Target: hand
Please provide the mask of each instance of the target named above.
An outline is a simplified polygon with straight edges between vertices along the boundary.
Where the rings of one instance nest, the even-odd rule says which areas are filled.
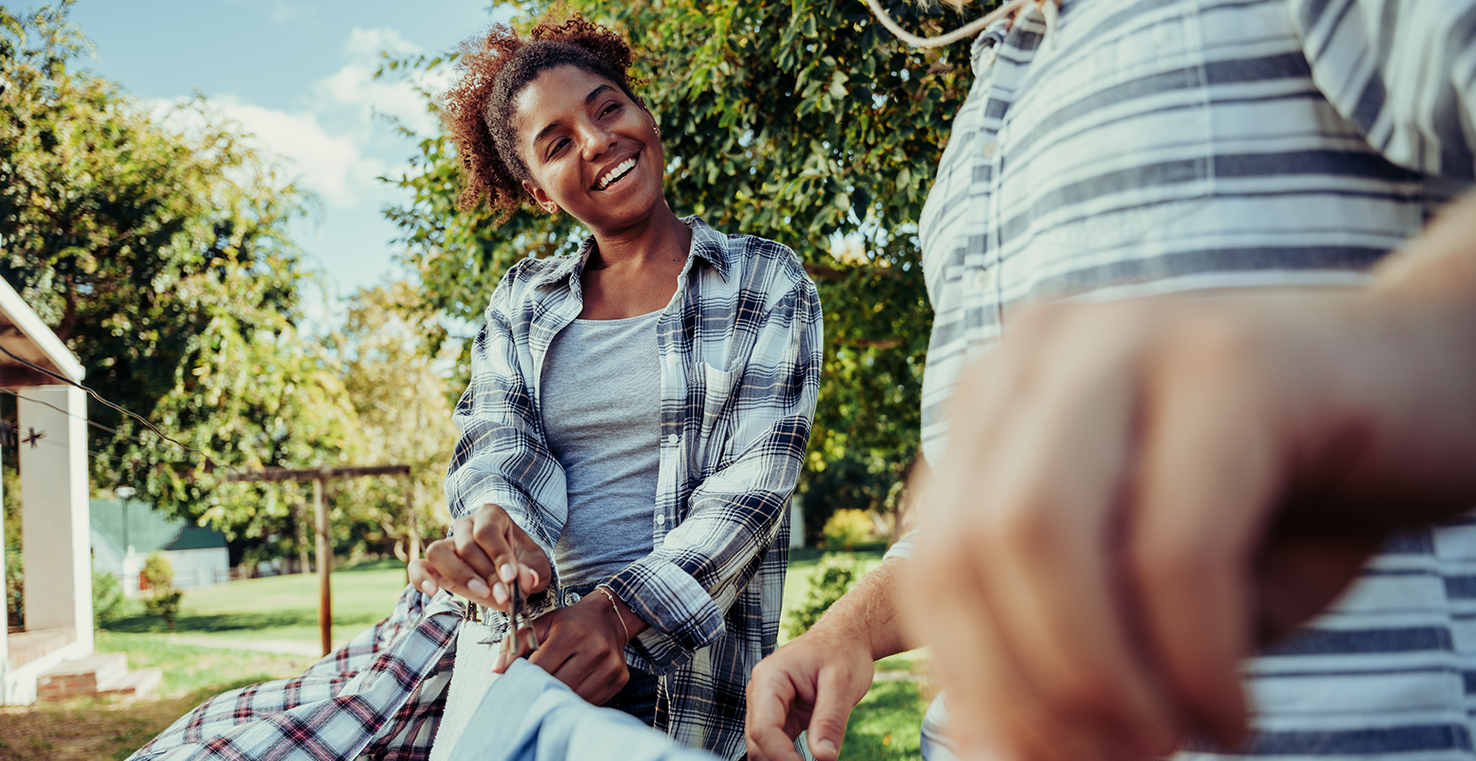
[[[439,587],[484,605],[507,613],[510,599],[507,583],[517,578],[524,595],[540,592],[547,587],[551,574],[550,562],[546,554],[499,506],[488,504],[454,522],[452,538],[439,540],[428,545],[425,558],[412,562],[408,570],[411,583],[426,594],[433,595]]]
[[[529,658],[530,662],[542,668],[591,704],[599,706],[614,697],[630,678],[623,654],[626,643],[623,630],[609,601],[603,594],[596,593],[586,596],[573,605],[557,609],[534,620],[533,625],[540,644]],[[499,661],[493,671],[500,673],[511,663]]]
[[[792,742],[806,728],[810,750],[818,761],[837,761],[851,709],[864,698],[871,686],[874,670],[871,651],[863,637],[841,635],[817,626],[764,659],[754,668],[747,689],[748,707],[745,730],[748,758],[752,761],[801,761]]]
[[[955,722],[950,731],[965,751],[1025,761],[1121,759],[1168,755],[1190,736],[1207,736],[1233,748],[1245,733],[1246,709],[1237,668],[1254,647],[1284,634],[1324,608],[1344,589],[1391,529],[1457,514],[1476,502],[1476,394],[1469,393],[1476,370],[1476,302],[1360,294],[1172,300],[1049,308],[1019,321],[1002,347],[967,371],[955,390],[948,453],[923,500],[922,534],[902,599],[913,634],[931,644]]]

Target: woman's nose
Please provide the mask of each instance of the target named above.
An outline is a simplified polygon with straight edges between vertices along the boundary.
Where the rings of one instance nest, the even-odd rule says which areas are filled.
[[[582,148],[585,160],[592,160],[601,156],[613,148],[617,141],[617,137],[614,132],[591,124],[584,131],[582,142]]]

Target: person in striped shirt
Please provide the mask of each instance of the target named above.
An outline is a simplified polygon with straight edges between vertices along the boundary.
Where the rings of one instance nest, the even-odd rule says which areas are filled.
[[[924,756],[1036,760],[1183,757],[1471,759],[1476,689],[1476,459],[1476,199],[1453,202],[1476,174],[1476,0],[1063,0],[1058,5],[1027,0],[973,43],[974,86],[955,123],[920,223],[925,272],[936,313],[924,385],[923,452],[939,473],[924,490],[922,528],[805,635],[759,665],[750,684],[749,758],[792,758],[787,739],[807,726],[816,758],[835,759],[848,711],[869,687],[870,659],[926,642],[947,695],[924,722]]]

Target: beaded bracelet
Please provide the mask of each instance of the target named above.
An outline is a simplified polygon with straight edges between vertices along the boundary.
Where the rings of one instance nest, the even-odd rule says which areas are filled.
[[[602,592],[610,601],[613,609],[625,635],[625,641],[629,643],[630,639],[628,628],[624,621],[616,602],[616,598],[611,590],[605,586],[597,586],[596,591]]]

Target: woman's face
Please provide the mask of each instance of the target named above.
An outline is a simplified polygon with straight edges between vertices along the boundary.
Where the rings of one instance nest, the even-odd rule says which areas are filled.
[[[534,181],[524,185],[544,209],[567,211],[597,233],[615,233],[641,225],[665,203],[662,188],[664,157],[651,115],[612,82],[573,66],[561,66],[544,71],[515,98],[513,124],[521,155]]]

